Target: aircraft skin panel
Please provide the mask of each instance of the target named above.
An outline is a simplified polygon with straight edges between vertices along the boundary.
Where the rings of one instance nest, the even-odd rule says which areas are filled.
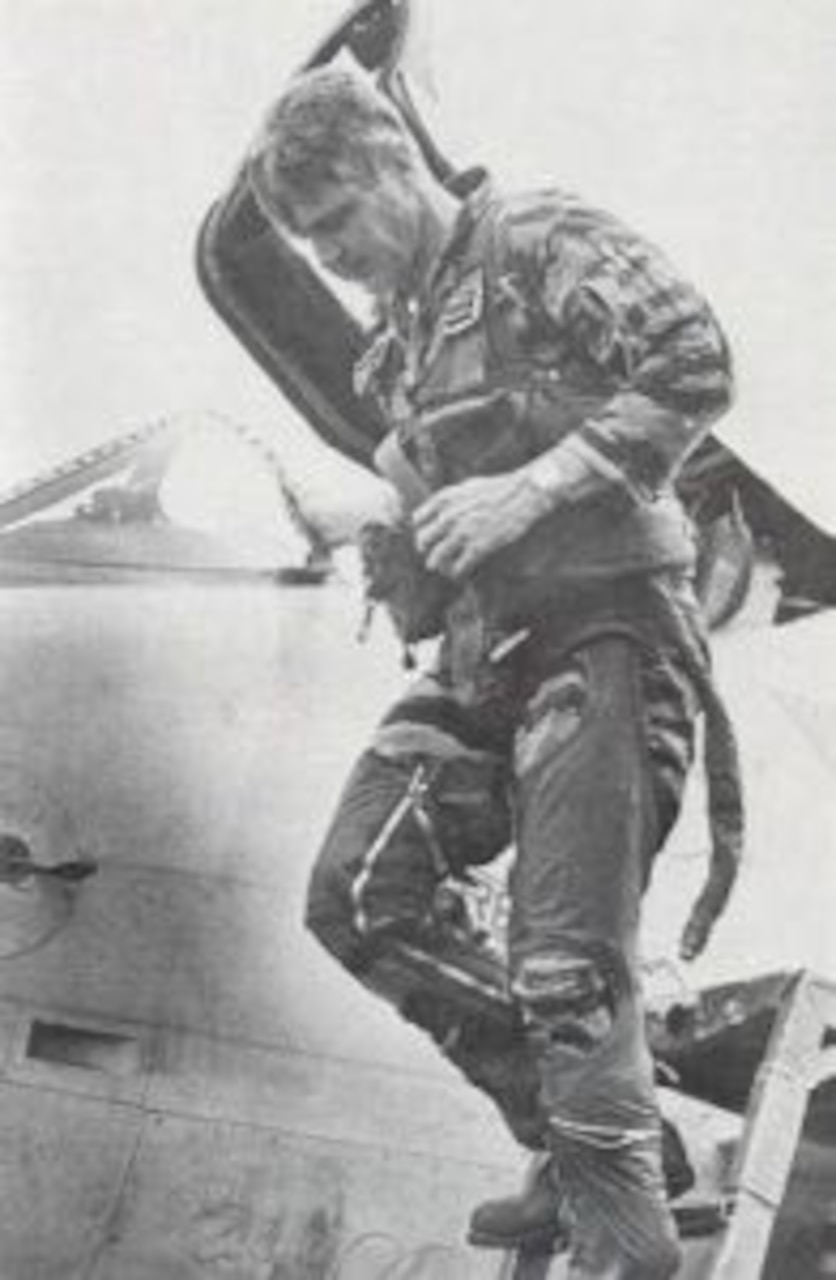
[[[135,1022],[179,1028],[256,1045],[293,1048],[310,1053],[333,1053],[357,1060],[409,1061],[415,1069],[437,1074],[444,1068],[417,1032],[401,1027],[386,1006],[352,984],[302,931],[301,919],[289,919],[292,909],[301,917],[301,903],[261,888],[160,873],[105,868],[82,890],[75,915],[52,942],[27,954],[7,959],[3,966],[3,992],[6,998]]]
[[[127,1193],[117,1239],[108,1244],[89,1280],[220,1280],[228,1276],[257,1280],[327,1276],[382,1279],[399,1258],[432,1247],[439,1264],[411,1272],[440,1280],[489,1280],[496,1275],[496,1258],[467,1251],[456,1241],[461,1185],[441,1162],[393,1160],[389,1152],[356,1149],[353,1153],[326,1143],[303,1141],[261,1127],[199,1123],[174,1116],[147,1125]],[[378,1237],[378,1263],[360,1270],[362,1250],[369,1237]],[[225,1161],[206,1165],[221,1148]],[[490,1178],[481,1177],[482,1191],[490,1187]],[[385,1242],[380,1240],[381,1223],[386,1223]],[[480,1183],[471,1177],[472,1190]]]
[[[446,1089],[415,1074],[312,1058],[184,1034],[78,1017],[67,1011],[36,1010],[37,1024],[136,1035],[148,1051],[133,1080],[134,1097],[100,1058],[95,1071],[55,1060],[43,1061],[32,1055],[31,1011],[22,1008],[5,1056],[6,1068],[0,1088],[0,1127],[8,1113],[3,1151],[35,1148],[28,1165],[40,1192],[25,1209],[13,1195],[0,1204],[2,1257],[15,1267],[3,1280],[138,1276],[153,1280],[170,1275],[324,1276],[327,1258],[370,1233],[387,1234],[402,1249],[426,1243],[433,1234],[463,1265],[454,1275],[488,1277],[494,1272],[466,1259],[456,1243],[469,1203],[520,1177],[520,1161],[509,1140],[491,1141],[486,1105],[451,1083]],[[63,1130],[80,1134],[92,1128],[108,1140],[105,1152],[97,1143],[91,1160],[67,1166]],[[40,1130],[41,1097],[61,1099],[59,1121],[48,1134]],[[44,1203],[65,1229],[33,1227]],[[37,1270],[40,1249],[54,1270]],[[304,1269],[302,1250],[317,1247]]]
[[[0,1091],[0,1272],[4,1280],[88,1280],[88,1258],[92,1243],[100,1237],[100,1223],[143,1129],[143,1116],[134,1109],[49,1090],[22,1088],[1,1082]]]
[[[495,1168],[459,1165],[426,1156],[404,1157],[384,1150],[301,1137],[260,1124],[214,1121],[147,1112],[55,1093],[42,1098],[36,1110],[22,1108],[18,1091],[0,1087],[0,1128],[5,1152],[34,1151],[23,1177],[18,1163],[5,1179],[0,1218],[4,1280],[216,1280],[335,1276],[374,1280],[399,1258],[434,1243],[446,1269],[417,1272],[424,1276],[488,1280],[496,1275],[496,1256],[467,1252],[460,1242],[461,1217],[472,1197],[487,1196],[497,1185]],[[356,1262],[368,1237],[385,1240],[387,1249],[378,1251],[379,1267],[357,1271]],[[61,1160],[45,1155],[61,1151]]]
[[[20,1008],[12,1002],[0,1001],[0,1071],[5,1075],[8,1069],[18,1033],[18,1029],[20,1022]]]
[[[161,1035],[147,1098],[149,1109],[198,1118],[235,1120],[355,1147],[378,1147],[407,1156],[503,1170],[518,1164],[521,1156],[495,1120],[489,1105],[475,1090],[462,1089],[457,1074],[449,1068],[444,1079],[402,1067],[243,1044],[233,1041],[168,1031]]]

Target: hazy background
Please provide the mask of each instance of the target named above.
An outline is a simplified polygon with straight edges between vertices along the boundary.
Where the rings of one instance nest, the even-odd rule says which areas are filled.
[[[487,160],[507,186],[552,181],[581,191],[656,237],[711,296],[732,334],[741,372],[741,397],[726,432],[827,521],[836,480],[836,362],[831,351],[836,307],[836,180],[833,163],[836,110],[836,2],[821,0],[589,0],[580,5],[542,0],[417,0],[427,19],[427,45],[451,150],[457,161]],[[346,5],[328,0],[0,0],[0,424],[0,489],[44,466],[161,415],[211,408],[281,436],[296,468],[330,482],[334,469],[200,295],[192,267],[195,236],[208,206],[229,179],[267,103]],[[216,483],[237,483],[220,463]]]

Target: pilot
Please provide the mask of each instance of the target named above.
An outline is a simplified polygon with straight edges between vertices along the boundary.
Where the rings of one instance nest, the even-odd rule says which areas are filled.
[[[371,597],[386,600],[406,645],[437,635],[431,664],[384,718],[349,777],[311,878],[307,920],[316,937],[350,972],[432,1035],[446,1056],[497,1103],[517,1139],[544,1154],[539,1174],[522,1194],[477,1207],[469,1228],[473,1243],[503,1248],[570,1235],[572,1277],[650,1280],[674,1275],[681,1255],[664,1188],[659,1113],[642,1009],[639,967],[639,908],[655,859],[676,817],[694,746],[695,717],[705,714],[714,853],[713,874],[686,927],[683,954],[699,952],[729,889],[740,844],[741,810],[732,734],[713,685],[692,581],[694,536],[672,486],[682,463],[730,403],[732,383],[728,345],[707,303],[653,246],[609,214],[560,189],[505,196],[478,170],[439,182],[394,105],[365,78],[346,69],[326,67],[299,75],[266,117],[249,159],[248,177],[263,212],[281,234],[307,241],[327,272],[366,287],[379,320],[355,372],[356,391],[383,412],[390,428],[375,461],[398,494],[390,519],[371,523],[362,540]],[[503,959],[438,892],[512,844]]]

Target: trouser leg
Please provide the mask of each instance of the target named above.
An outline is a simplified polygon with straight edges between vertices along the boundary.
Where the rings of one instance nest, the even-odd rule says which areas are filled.
[[[675,1230],[665,1199],[661,1163],[660,1120],[654,1093],[652,1062],[646,1045],[637,975],[637,939],[641,896],[659,836],[659,812],[635,646],[625,638],[599,639],[532,683],[515,746],[518,857],[512,874],[510,944],[512,987],[524,1016],[532,1054],[536,1060],[558,1174],[572,1220],[572,1276],[580,1280],[663,1280],[675,1273],[679,1258]]]
[[[515,1137],[529,1147],[540,1148],[545,1140],[536,1069],[530,1057],[519,1016],[508,996],[503,959],[461,936],[452,941],[440,935],[433,922],[434,898],[448,858],[457,871],[496,855],[509,841],[510,823],[500,758],[476,751],[431,719],[446,719],[440,698],[422,704],[420,722],[390,717],[371,748],[360,757],[344,790],[310,880],[306,923],[324,946],[365,985],[394,1004],[406,1019],[429,1033],[452,1063],[497,1104]],[[431,833],[405,800],[418,766],[432,778],[425,816],[433,824]]]
[[[379,939],[390,931],[416,929],[428,916],[439,877],[423,832],[405,804],[414,762],[391,761],[370,750],[359,757],[348,780],[310,878],[305,922],[320,941],[345,967],[359,975],[369,966],[379,946]]]

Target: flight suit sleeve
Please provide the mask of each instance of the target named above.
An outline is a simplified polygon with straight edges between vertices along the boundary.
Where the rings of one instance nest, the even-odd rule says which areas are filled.
[[[566,442],[566,447],[603,478],[650,499],[673,480],[687,457],[732,400],[732,370],[727,342],[710,308],[700,295],[677,275],[662,256],[645,242],[625,236],[610,238],[566,233],[550,237],[539,270],[539,304],[559,339],[559,346],[581,367],[587,377],[612,393]]]

